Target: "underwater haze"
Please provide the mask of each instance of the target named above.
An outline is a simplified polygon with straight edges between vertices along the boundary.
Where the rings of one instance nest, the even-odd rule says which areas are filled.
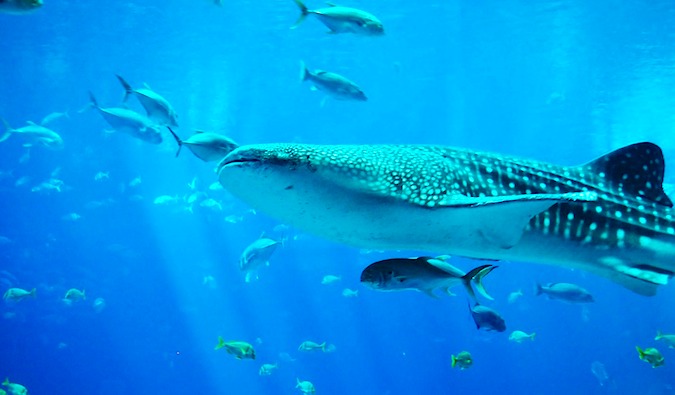
[[[312,382],[317,394],[675,394],[675,351],[655,335],[675,333],[675,285],[660,286],[656,296],[642,296],[590,272],[534,263],[504,261],[482,282],[494,301],[477,297],[506,319],[506,332],[478,330],[471,315],[472,300],[461,285],[433,298],[422,292],[379,292],[360,283],[362,269],[381,259],[432,255],[440,251],[386,251],[358,249],[302,232],[237,199],[218,185],[217,162],[203,162],[184,145],[181,150],[165,126],[155,126],[162,143],[147,142],[148,129],[120,130],[89,105],[91,91],[101,108],[119,108],[146,116],[138,93],[126,98],[118,74],[136,90],[152,90],[167,100],[178,115],[175,133],[185,141],[197,130],[217,133],[241,144],[284,142],[320,144],[435,144],[490,151],[564,165],[579,165],[631,143],[647,141],[660,145],[666,159],[665,192],[673,191],[675,151],[675,2],[662,0],[585,1],[439,0],[421,2],[346,0],[337,5],[368,11],[383,23],[384,35],[332,32],[312,13],[292,29],[301,13],[294,0],[94,1],[44,0],[44,5],[24,14],[0,12],[0,115],[5,121],[0,134],[41,121],[64,141],[59,150],[14,131],[0,145],[0,290],[6,297],[0,308],[0,379],[25,386],[30,394],[302,394],[297,380]],[[368,100],[339,100],[312,81],[301,81],[302,61],[310,71],[325,70],[342,75],[362,90]],[[574,283],[593,294],[593,303],[569,303],[536,294],[537,284]],[[269,257],[247,276],[239,267],[246,248],[261,238],[278,242]],[[252,344],[255,360],[217,349],[219,338]],[[658,348],[666,363],[653,369],[635,348]],[[453,256],[448,262],[466,272],[487,262]],[[450,363],[462,350],[471,353],[473,364],[463,369]],[[536,336],[518,343],[508,337],[516,329]],[[305,340],[326,345],[314,351],[298,350]],[[5,292],[14,287],[35,294],[15,298]],[[306,0],[310,10],[329,6],[317,0]]]

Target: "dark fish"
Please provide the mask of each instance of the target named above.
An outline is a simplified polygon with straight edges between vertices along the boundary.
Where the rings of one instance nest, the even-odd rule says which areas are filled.
[[[504,332],[506,328],[505,320],[501,317],[499,313],[488,307],[476,303],[473,308],[469,305],[472,317],[478,329],[483,329],[490,331]]]
[[[492,265],[483,265],[475,268],[467,273],[437,258],[422,257],[420,258],[398,258],[382,260],[374,263],[365,268],[361,275],[361,282],[370,288],[381,291],[417,290],[435,298],[434,290],[440,288],[450,294],[450,289],[456,285],[461,284],[465,287],[470,296],[475,299],[475,295],[470,283],[473,281],[480,293],[489,299],[492,299],[485,290],[482,284],[482,279],[496,267]]]

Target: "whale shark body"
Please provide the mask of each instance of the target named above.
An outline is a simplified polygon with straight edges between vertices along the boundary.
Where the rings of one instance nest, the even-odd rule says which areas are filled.
[[[242,146],[229,153],[218,166],[219,182],[233,194],[254,207],[290,225],[325,238],[362,248],[383,249],[410,249],[482,259],[543,263],[586,270],[607,278],[643,295],[654,295],[659,285],[666,284],[675,272],[675,227],[673,205],[662,188],[665,163],[661,149],[652,143],[638,143],[617,150],[581,166],[561,166],[538,161],[450,147],[405,145],[335,145],[267,144]]]

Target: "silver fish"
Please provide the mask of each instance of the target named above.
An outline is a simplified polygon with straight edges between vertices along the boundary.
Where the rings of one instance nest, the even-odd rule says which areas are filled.
[[[303,61],[301,64],[301,81],[310,81],[316,89],[320,90],[327,93],[332,97],[339,100],[346,100],[367,101],[366,95],[358,85],[346,78],[336,73],[320,70],[316,70],[313,72],[309,71]]]
[[[64,141],[60,135],[52,130],[29,121],[27,126],[15,129],[10,126],[4,118],[3,120],[6,130],[4,134],[0,138],[0,142],[4,142],[12,136],[20,137],[24,141],[23,145],[26,147],[41,146],[53,150],[59,150],[64,148]]]
[[[239,265],[241,271],[245,272],[245,281],[249,282],[253,279],[257,279],[257,269],[262,266],[269,266],[269,259],[281,243],[277,241],[265,237],[261,237],[246,248],[241,255]]]
[[[474,291],[470,284],[473,280],[480,293],[489,299],[493,299],[485,291],[481,280],[497,266],[483,265],[475,268],[467,273],[439,259],[426,257],[419,258],[398,258],[382,260],[371,264],[362,271],[361,282],[372,289],[384,291],[417,290],[435,298],[434,290],[441,288],[450,294],[450,289],[456,285],[461,284],[465,287],[470,296],[475,299]]]
[[[148,117],[158,124],[177,127],[178,125],[177,119],[178,117],[172,106],[165,98],[153,91],[148,87],[135,89],[120,76],[116,75],[125,90],[124,101],[125,103],[129,95],[134,94],[146,111]]]
[[[169,130],[179,146],[176,156],[177,157],[184,145],[188,147],[192,153],[200,159],[206,162],[218,161],[222,160],[225,156],[238,147],[238,144],[226,137],[218,134],[209,132],[197,131],[186,140],[181,140],[173,130],[169,126]]]
[[[242,200],[287,224],[328,239],[367,249],[421,250],[474,258],[544,263],[586,270],[607,278],[643,295],[655,295],[658,285],[666,284],[675,272],[675,224],[672,203],[662,190],[664,159],[659,147],[650,143],[638,143],[617,150],[581,166],[560,166],[532,160],[442,146],[265,144],[242,146],[231,153],[218,165],[219,179],[224,187]]]
[[[4,13],[20,15],[21,14],[26,14],[35,11],[43,5],[43,0],[0,0],[0,12]]]
[[[384,28],[382,22],[372,14],[358,9],[338,6],[328,3],[329,7],[320,9],[310,10],[299,0],[294,0],[301,12],[301,15],[292,28],[296,28],[309,14],[314,15],[325,25],[330,29],[329,33],[352,33],[371,36],[384,34]]]
[[[585,289],[577,285],[568,283],[551,283],[544,286],[537,284],[536,289],[536,295],[546,295],[551,299],[563,300],[572,303],[591,303],[595,301],[591,293]]]
[[[127,108],[101,108],[98,104],[92,93],[90,91],[90,104],[93,108],[97,109],[106,122],[116,130],[122,132],[128,133],[132,136],[149,143],[154,144],[160,144],[162,141],[162,136],[157,126],[148,118]]]

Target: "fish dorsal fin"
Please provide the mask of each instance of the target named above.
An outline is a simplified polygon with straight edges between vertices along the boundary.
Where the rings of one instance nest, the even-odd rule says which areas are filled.
[[[429,264],[439,269],[448,274],[459,278],[465,274],[462,271],[450,264],[439,259],[433,258],[426,258],[425,261]]]
[[[34,126],[38,126],[35,122],[31,121],[27,121],[27,124]]]
[[[326,2],[326,5],[330,7],[338,7],[335,3],[331,2]]]
[[[589,170],[596,174],[602,174],[612,189],[643,198],[666,207],[673,207],[673,203],[663,190],[663,183],[665,167],[665,162],[662,151],[657,145],[647,142],[634,144],[618,149],[600,157],[580,167],[582,171]]]
[[[194,133],[195,135],[200,134],[206,133],[202,130],[195,130]]]

